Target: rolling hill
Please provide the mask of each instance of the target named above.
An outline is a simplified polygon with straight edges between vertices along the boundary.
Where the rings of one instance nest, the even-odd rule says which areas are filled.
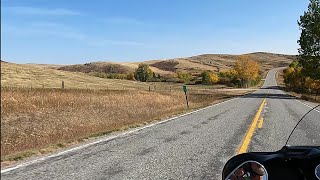
[[[59,67],[58,70],[70,71],[77,72],[82,72],[86,73],[91,72],[119,73],[132,73],[137,68],[140,63],[144,63],[148,64],[154,72],[163,76],[167,76],[171,74],[175,73],[179,71],[186,71],[191,73],[196,74],[200,73],[205,70],[209,70],[217,72],[232,68],[233,64],[240,55],[216,54],[203,54],[199,55],[190,57],[169,59],[163,60],[155,60],[139,62],[126,63],[104,62],[94,62],[83,64],[72,65]],[[272,53],[260,52],[254,52],[256,53],[243,54],[249,56],[254,60],[258,62],[260,66],[260,72],[264,73],[269,70],[276,67],[287,66],[297,57],[293,55],[276,54]]]
[[[179,71],[186,71],[195,75],[200,73],[205,70],[209,70],[217,72],[231,68],[239,55],[209,54],[204,54],[196,56],[163,60],[155,60],[140,62],[121,63],[109,62],[94,62],[90,63],[64,66],[60,65],[36,64],[18,64],[1,61],[1,86],[16,87],[60,88],[63,80],[65,84],[65,88],[79,88],[102,89],[148,89],[151,83],[145,83],[134,81],[115,79],[108,79],[95,77],[86,73],[93,72],[118,73],[124,74],[134,72],[140,63],[144,63],[149,64],[152,70],[156,73],[164,77],[169,76]],[[286,55],[258,52],[254,53],[246,54],[259,63],[261,72],[264,76],[268,70],[275,67],[288,66],[296,57],[292,55]],[[166,83],[162,83],[161,86],[173,86]]]
[[[64,81],[64,89],[89,89],[120,90],[146,90],[148,91],[151,86],[151,91],[180,91],[181,89],[182,83],[154,82],[145,82],[133,81],[121,79],[110,79],[95,77],[83,72],[72,72],[68,71],[56,70],[61,66],[54,65],[40,64],[42,65],[34,64],[20,64],[10,63],[5,61],[1,61],[1,88],[61,88],[62,84],[62,81]],[[193,85],[191,89],[197,90],[220,89],[225,87],[225,85]]]
[[[95,77],[81,72],[74,72],[64,71],[53,69],[58,67],[54,67],[45,65],[23,64],[18,64],[1,61],[1,87],[12,87],[53,88],[60,88],[63,80],[66,88],[87,89],[147,89],[149,84],[141,82],[125,80],[113,79],[108,79]]]

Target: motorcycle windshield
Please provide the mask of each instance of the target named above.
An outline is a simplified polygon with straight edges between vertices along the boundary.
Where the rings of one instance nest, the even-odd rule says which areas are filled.
[[[300,119],[297,119],[297,124],[287,142],[287,145],[292,146],[320,146],[320,104],[315,104],[317,105],[309,106],[310,107],[309,111],[304,114]]]

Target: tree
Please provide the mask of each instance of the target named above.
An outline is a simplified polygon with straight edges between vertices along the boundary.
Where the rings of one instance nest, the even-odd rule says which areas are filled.
[[[177,77],[182,80],[185,82],[183,83],[189,83],[192,78],[191,74],[187,72],[177,72]]]
[[[210,71],[204,71],[201,75],[202,80],[202,84],[209,84],[210,82],[210,76],[209,75]]]
[[[302,74],[302,67],[295,68],[291,67],[289,67],[283,71],[284,73],[284,81],[288,90],[293,90],[297,92],[303,92],[305,89],[305,83],[302,83],[305,81],[305,77]]]
[[[299,62],[302,66],[302,74],[316,80],[320,80],[320,0],[311,0],[308,6],[308,10],[304,12],[304,15],[300,16],[300,21],[298,21],[298,25],[300,26],[301,34],[300,38],[298,42],[300,46],[299,50]]]
[[[233,85],[237,83],[238,81],[237,82],[238,78],[238,74],[237,71],[233,70],[235,69],[232,69],[224,71],[218,73],[219,76],[219,79],[220,83],[229,85]]]
[[[218,75],[210,71],[205,71],[201,74],[202,80],[202,84],[213,84],[218,82],[219,80],[219,79]]]
[[[295,60],[294,61],[290,63],[289,67],[293,67],[291,68],[298,69],[296,68],[300,67],[299,61]]]
[[[234,69],[237,73],[239,78],[241,81],[241,86],[245,86],[247,87],[252,83],[250,82],[255,82],[259,77],[259,67],[258,63],[254,61],[248,56],[243,55],[239,57],[239,59],[235,62],[235,66]]]
[[[139,64],[139,65],[135,72],[135,78],[139,81],[145,82],[149,80],[153,77],[153,73],[149,66],[150,65],[145,64],[141,63],[143,64]]]

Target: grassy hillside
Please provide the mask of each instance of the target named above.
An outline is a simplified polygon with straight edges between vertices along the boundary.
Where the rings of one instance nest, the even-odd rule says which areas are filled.
[[[95,62],[93,63],[79,64],[75,65],[65,66],[59,67],[58,70],[70,71],[79,72],[89,73],[90,72],[97,72],[114,73],[118,73],[122,74],[129,73],[133,72],[135,70],[133,68],[129,67],[114,63],[106,62]]]
[[[73,72],[58,70],[51,66],[47,65],[21,64],[8,63],[1,61],[1,86],[5,87],[44,88],[61,88],[62,81],[64,81],[65,87],[67,89],[92,89],[125,90],[149,90],[149,86],[151,89],[151,91],[181,91],[182,83],[149,82],[145,83],[145,82],[134,81],[115,79],[110,79],[94,77],[82,72]],[[192,85],[189,89],[196,90],[220,89],[226,87],[223,85]]]
[[[74,72],[62,71],[51,68],[47,66],[41,66],[29,64],[17,64],[11,63],[1,62],[1,86],[14,87],[22,87],[43,88],[41,87],[50,88],[60,88],[63,80],[65,84],[65,88],[77,88],[100,89],[139,89],[148,88],[146,83],[130,81],[127,80],[107,79],[90,76],[84,73],[78,72]]]
[[[239,55],[217,54],[204,54],[195,56],[183,58],[178,58],[163,60],[158,60],[144,61],[143,63],[149,64],[151,68],[154,72],[163,76],[167,76],[179,71],[186,71],[191,73],[196,74],[200,73],[205,70],[210,70],[216,72],[222,71],[231,68],[236,60],[238,59]],[[93,62],[80,65],[73,65],[60,67],[59,70],[63,70],[77,72],[94,72],[117,73],[130,73],[134,71],[138,66],[141,62],[125,63],[97,62]],[[255,52],[257,53],[244,54],[250,56],[254,60],[258,62],[260,66],[260,73],[266,73],[270,69],[277,67],[288,66],[292,60],[297,58],[293,55],[289,55],[277,54],[261,52]]]

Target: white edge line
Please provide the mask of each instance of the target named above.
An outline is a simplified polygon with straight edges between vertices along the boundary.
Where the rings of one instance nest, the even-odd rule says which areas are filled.
[[[313,108],[313,107],[303,102],[301,102],[301,101],[296,99],[296,101],[297,101],[311,109]],[[320,111],[316,109],[313,110],[317,112],[320,113]]]
[[[160,124],[176,119],[207,109],[224,103],[229,102],[238,98],[240,97],[236,97],[231,99],[215,104],[202,108],[198,109],[194,111],[190,112],[184,114],[160,121],[141,127],[128,131],[122,133],[117,135],[113,135],[100,140],[96,141],[86,144],[76,147],[70,149],[54,154],[37,159],[31,161],[16,165],[16,166],[4,169],[1,170],[1,174],[4,173],[20,168],[25,167],[29,165],[34,164],[38,162],[44,161],[51,158],[56,157],[61,155],[66,154],[70,152],[78,150],[97,144],[101,142],[109,141],[116,138],[142,130],[156,125]],[[244,96],[252,93],[247,93],[249,94],[242,95]]]

